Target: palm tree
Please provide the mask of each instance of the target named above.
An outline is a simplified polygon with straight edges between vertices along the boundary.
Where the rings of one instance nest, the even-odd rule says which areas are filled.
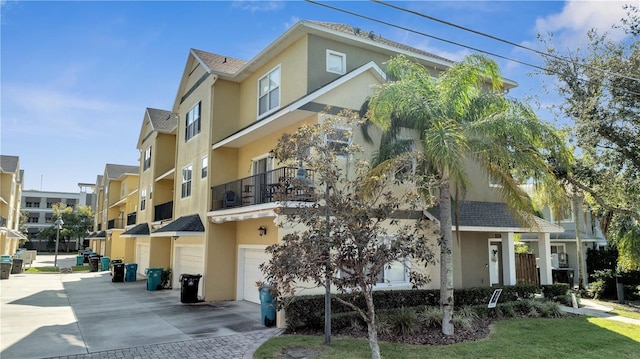
[[[464,196],[469,180],[465,169],[467,161],[472,161],[479,165],[500,189],[505,201],[517,217],[528,224],[534,209],[528,195],[518,186],[525,179],[535,179],[537,183],[545,183],[550,187],[555,186],[549,159],[565,162],[571,159],[563,138],[551,125],[540,122],[529,105],[504,97],[502,78],[497,63],[481,55],[469,55],[434,78],[419,62],[411,61],[404,56],[395,57],[388,62],[387,71],[392,80],[377,87],[368,104],[367,118],[385,131],[376,160],[379,164],[408,147],[396,138],[398,129],[404,127],[413,128],[420,132],[425,161],[419,168],[419,174],[435,177],[439,187],[440,221],[441,238],[440,249],[442,332],[447,335],[453,335],[453,261],[451,200],[452,190],[456,198]]]

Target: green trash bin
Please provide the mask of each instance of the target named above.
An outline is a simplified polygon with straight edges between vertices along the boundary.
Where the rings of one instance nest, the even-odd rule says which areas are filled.
[[[76,266],[82,266],[84,263],[84,255],[77,255],[76,258]]]
[[[145,272],[147,277],[147,290],[149,291],[153,291],[157,290],[160,285],[161,281],[162,273],[162,268],[147,268]]]
[[[110,258],[108,257],[104,256],[102,257],[101,258],[101,270],[104,271],[110,270]]]

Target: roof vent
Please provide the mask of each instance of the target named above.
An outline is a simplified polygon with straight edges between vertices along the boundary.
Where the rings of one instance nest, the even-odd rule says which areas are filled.
[[[355,35],[359,35],[361,33],[361,29],[357,27],[355,27],[354,26],[353,31]]]
[[[225,57],[223,62],[221,63],[227,63],[227,58]]]
[[[372,31],[371,30],[368,34],[368,38],[370,38],[372,40],[376,39],[375,38],[375,33]]]

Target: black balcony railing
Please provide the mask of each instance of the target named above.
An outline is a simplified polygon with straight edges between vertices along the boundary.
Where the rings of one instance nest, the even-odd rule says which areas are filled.
[[[127,218],[126,222],[127,226],[131,225],[135,225],[137,220],[137,214],[136,212],[132,212],[132,213],[127,214]]]
[[[122,219],[111,219],[113,220],[109,220],[107,224],[107,229],[122,229],[126,226],[124,226],[125,221]]]
[[[169,219],[171,219],[173,215],[173,201],[172,201],[161,204],[154,207],[154,221],[159,221]]]
[[[254,205],[279,201],[315,201],[315,197],[313,193],[313,171],[301,169],[294,167],[282,167],[267,172],[212,187],[212,201],[211,210],[216,210]]]

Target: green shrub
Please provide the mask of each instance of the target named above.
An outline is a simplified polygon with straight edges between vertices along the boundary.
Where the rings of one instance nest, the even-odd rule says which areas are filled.
[[[555,283],[557,284],[546,285],[542,285],[542,287],[543,293],[546,299],[552,300],[556,297],[566,295],[570,288],[569,284],[563,283]]]
[[[428,327],[437,327],[441,326],[442,320],[442,311],[439,307],[433,306],[428,306],[419,313],[418,317],[423,326]]]
[[[390,310],[380,315],[387,326],[386,330],[390,330],[394,336],[399,336],[406,339],[414,333],[416,332],[420,325],[420,321],[415,311],[411,308],[402,307],[402,308],[395,310]]]

